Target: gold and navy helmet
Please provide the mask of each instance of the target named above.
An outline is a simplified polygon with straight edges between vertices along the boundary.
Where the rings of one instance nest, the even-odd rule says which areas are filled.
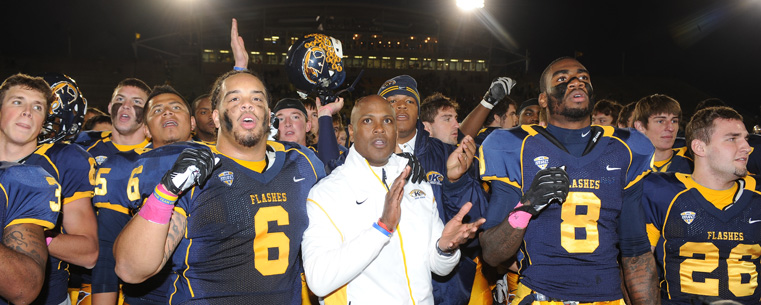
[[[344,69],[342,60],[343,54],[341,42],[335,38],[321,34],[308,34],[294,44],[289,47],[286,60],[286,68],[288,77],[291,83],[299,90],[308,94],[316,90],[334,90],[343,84],[346,76]]]
[[[40,75],[50,86],[55,96],[50,108],[45,122],[38,138],[38,143],[51,143],[66,139],[73,138],[81,129],[87,107],[87,101],[82,95],[74,79],[66,75],[59,73],[46,73]]]

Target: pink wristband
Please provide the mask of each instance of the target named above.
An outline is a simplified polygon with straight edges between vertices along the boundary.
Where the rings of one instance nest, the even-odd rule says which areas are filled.
[[[138,213],[138,215],[151,222],[159,224],[167,224],[170,220],[173,212],[174,204],[167,204],[157,197],[155,192],[150,195]],[[161,187],[164,188],[160,184],[157,188]]]
[[[526,228],[532,216],[530,213],[523,211],[514,211],[508,215],[508,221],[513,228]],[[524,206],[520,201],[515,208],[518,208]]]
[[[49,246],[53,238],[51,237],[47,237],[46,240],[46,244]]]

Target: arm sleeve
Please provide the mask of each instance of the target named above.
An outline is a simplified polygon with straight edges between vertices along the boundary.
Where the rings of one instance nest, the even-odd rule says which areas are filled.
[[[445,256],[438,253],[437,247],[437,243],[442,234],[444,227],[444,225],[438,214],[438,209],[435,207],[436,203],[435,200],[433,203],[431,219],[431,234],[429,248],[429,259],[431,271],[435,274],[442,276],[449,274],[458,263],[461,255],[460,249],[456,250],[454,254],[450,256]]]
[[[95,161],[88,152],[76,145],[66,145],[60,156],[65,156],[66,160],[57,160],[56,164],[61,172],[61,177],[60,181],[63,181],[61,198],[64,205],[82,198],[92,198],[94,187]]]
[[[644,211],[641,203],[643,182],[641,181],[624,190],[622,210],[619,219],[619,231],[621,255],[624,257],[633,257],[641,255],[650,251],[650,245],[646,228],[646,220]]]
[[[97,216],[98,224],[99,250],[99,254],[97,262],[92,271],[92,293],[98,293],[117,292],[119,288],[119,280],[115,272],[115,260],[113,254],[113,245],[116,238],[122,229],[130,219],[130,215],[107,208],[101,208]]]
[[[307,212],[309,219],[309,225],[303,235],[302,244],[302,252],[305,274],[309,288],[318,296],[324,296],[339,288],[361,273],[377,256],[390,238],[373,227],[371,222],[365,227],[357,237],[351,240],[343,240],[343,236],[337,227],[333,225],[330,215],[320,206],[320,202],[328,202],[332,199],[328,196],[316,195],[313,189],[307,202]]]
[[[56,222],[59,214],[60,206],[60,201],[58,196],[60,193],[60,186],[53,177],[46,173],[42,168],[35,166],[13,166],[6,171],[3,178],[2,184],[8,193],[8,198],[3,226],[6,228],[11,225],[26,223],[30,223],[39,225],[46,229],[52,229]]]
[[[337,139],[333,127],[332,116],[320,116],[318,120],[320,131],[317,145],[318,151],[317,156],[324,164],[330,166],[331,161],[338,159],[339,155],[339,151]],[[330,170],[334,169],[334,167],[328,169]]]

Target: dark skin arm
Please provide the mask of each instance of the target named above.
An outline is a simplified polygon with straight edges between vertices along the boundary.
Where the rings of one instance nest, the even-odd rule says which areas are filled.
[[[45,276],[45,267],[48,254],[43,228],[38,225],[25,223],[8,226],[4,231],[2,244],[0,248],[0,273],[4,274],[0,278],[0,295],[11,303],[16,304],[29,304],[36,298],[42,287]]]
[[[645,253],[639,256],[622,258],[622,267],[627,290],[632,304],[660,304],[660,295],[657,283],[656,267],[654,257],[652,253]]]
[[[508,221],[507,217],[497,226],[486,230],[480,234],[480,243],[482,248],[484,261],[488,264],[495,267],[512,258],[515,254],[522,243],[525,232],[525,228],[513,228]]]
[[[482,127],[483,124],[488,116],[490,109],[487,108],[480,104],[478,104],[465,118],[460,125],[460,130],[463,134],[467,136],[475,137],[478,132]]]

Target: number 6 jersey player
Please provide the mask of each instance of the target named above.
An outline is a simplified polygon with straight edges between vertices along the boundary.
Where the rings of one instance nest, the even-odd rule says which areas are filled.
[[[541,75],[539,104],[549,110],[549,123],[546,129],[536,125],[528,125],[508,130],[497,130],[487,137],[480,150],[482,179],[492,182],[492,195],[480,241],[485,261],[496,266],[510,258],[520,245],[524,258],[520,265],[521,281],[513,304],[550,304],[547,302],[622,304],[620,269],[617,259],[620,247],[625,278],[633,304],[653,304],[657,302],[655,263],[649,248],[642,209],[640,205],[641,177],[649,171],[653,149],[647,138],[637,132],[590,125],[593,92],[588,71],[574,58],[560,58],[549,65]]]
[[[114,245],[117,275],[126,282],[140,282],[159,271],[171,256],[175,274],[174,287],[170,289],[169,304],[301,304],[301,264],[299,253],[302,235],[307,226],[306,199],[310,188],[325,175],[322,164],[311,151],[302,146],[266,141],[269,122],[268,96],[263,83],[249,71],[230,71],[216,81],[211,95],[214,121],[219,128],[218,141],[214,149],[187,149],[181,153],[171,170],[166,173],[152,195],[147,199],[138,213],[121,232]]]
[[[760,268],[761,246],[761,193],[758,186],[759,181],[747,174],[746,165],[751,148],[747,141],[748,133],[745,128],[740,114],[728,107],[712,107],[698,111],[687,126],[686,133],[687,146],[695,158],[695,167],[692,175],[677,173],[655,173],[645,178],[643,204],[648,220],[648,232],[655,250],[661,278],[661,296],[664,304],[693,304],[708,303],[719,299],[736,301],[745,304],[757,304],[761,298],[758,273]]]

